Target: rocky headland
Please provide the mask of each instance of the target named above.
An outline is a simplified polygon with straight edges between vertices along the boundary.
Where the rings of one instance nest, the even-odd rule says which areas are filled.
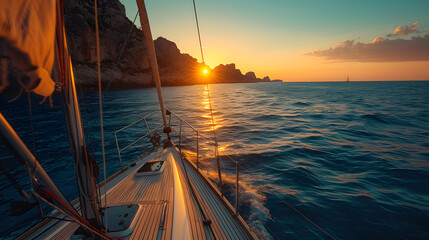
[[[153,86],[151,69],[147,55],[147,50],[145,46],[143,33],[126,17],[125,8],[118,0],[99,0],[98,14],[99,18],[100,52],[102,76],[102,82],[105,87],[112,78],[111,87],[116,89],[149,87]],[[69,47],[73,62],[78,84],[88,88],[97,86],[97,67],[96,42],[94,16],[94,5],[92,0],[70,0],[66,2],[65,21]],[[201,80],[196,77],[204,66],[188,54],[181,53],[179,49],[175,43],[164,38],[160,37],[154,41],[160,72],[161,81],[163,86],[173,86],[201,84]],[[213,68],[210,75],[215,76],[209,80],[214,83],[270,82],[270,77],[257,78],[254,72],[243,73],[232,64],[222,64]],[[117,60],[124,49],[120,61]],[[123,48],[125,42],[128,44]]]

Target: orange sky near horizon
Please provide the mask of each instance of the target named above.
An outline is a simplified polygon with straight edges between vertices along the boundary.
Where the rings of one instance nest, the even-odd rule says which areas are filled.
[[[222,47],[222,51],[213,50],[209,48],[204,49],[206,55],[210,56],[205,63],[212,68],[220,64],[231,63],[235,63],[237,68],[241,70],[243,74],[249,71],[255,72],[258,78],[262,78],[268,76],[272,79],[280,79],[287,82],[326,81],[345,81],[348,75],[352,81],[390,81],[413,80],[429,80],[429,62],[425,61],[393,62],[335,62],[304,55],[304,53],[287,54],[287,50],[276,53],[251,51],[250,53],[238,50],[233,46],[229,48]],[[230,54],[236,52],[236,54]]]
[[[299,1],[291,0],[273,0],[269,2],[257,0],[247,0],[245,4],[238,0],[222,0],[214,1],[196,0],[205,61],[212,69],[220,64],[234,64],[244,74],[252,70],[260,78],[268,76],[272,79],[280,79],[286,82],[305,81],[345,81],[348,75],[351,81],[389,81],[412,80],[429,80],[429,16],[426,11],[429,7],[429,0],[369,0],[351,1],[329,0],[324,1],[314,0]],[[187,2],[167,0],[146,1],[152,32],[154,39],[161,36],[176,43],[181,52],[189,54],[201,62],[201,58],[192,1]],[[135,0],[120,0],[125,6],[128,18],[133,19],[137,10]]]

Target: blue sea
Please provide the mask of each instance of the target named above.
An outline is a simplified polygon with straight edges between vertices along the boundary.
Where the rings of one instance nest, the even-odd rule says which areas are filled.
[[[235,205],[235,166],[226,155],[240,163],[239,212],[256,234],[263,239],[429,239],[429,81],[411,82],[351,82],[217,84],[209,85],[223,174],[223,193]],[[13,103],[6,103],[13,95],[2,95],[0,101],[1,111],[70,201],[77,197],[76,184],[60,95],[54,95],[52,109],[48,103],[39,104],[42,99],[34,95],[24,94]],[[111,175],[120,169],[114,132],[159,108],[155,89],[134,89],[108,92],[105,96],[103,108],[106,149],[107,174]],[[213,137],[206,85],[163,88],[165,103],[171,110],[198,129],[201,133],[200,146],[201,161],[205,174],[217,182],[216,166],[213,162]],[[2,173],[0,179],[0,236],[5,239],[13,238],[41,219],[38,207],[19,217],[9,217],[9,201],[23,199]],[[98,93],[78,91],[87,142],[97,162],[102,165],[98,103]],[[0,146],[0,162],[26,190],[30,189],[28,174],[14,159],[5,146]],[[142,153],[152,148],[147,138],[138,144],[121,153],[124,166],[139,158]],[[117,134],[122,148],[147,132],[145,125],[136,124],[129,131]],[[195,138],[191,131],[183,129],[190,136],[180,139],[190,159],[195,159]],[[45,215],[53,210],[43,205]],[[173,121],[173,125],[178,129],[178,123]]]

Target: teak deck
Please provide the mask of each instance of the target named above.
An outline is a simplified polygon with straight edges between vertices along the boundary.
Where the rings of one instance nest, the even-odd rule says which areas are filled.
[[[192,239],[257,239],[240,216],[235,214],[232,207],[220,193],[214,185],[200,173],[192,163],[182,158],[174,146],[153,153],[116,174],[100,189],[102,195],[101,202],[105,203],[104,193],[107,189],[107,206],[131,204],[140,204],[144,208],[129,239],[156,239],[162,229],[162,239],[176,239],[172,232],[174,210],[173,206],[174,196],[174,174],[178,174],[184,195]],[[68,239],[79,226],[77,223],[52,219],[46,219],[22,235],[17,239]],[[136,172],[146,161],[165,160],[167,164],[163,172],[157,175],[135,176]],[[63,214],[56,214],[58,218],[64,218]],[[165,221],[161,220],[164,211]],[[79,208],[78,203],[74,206]]]

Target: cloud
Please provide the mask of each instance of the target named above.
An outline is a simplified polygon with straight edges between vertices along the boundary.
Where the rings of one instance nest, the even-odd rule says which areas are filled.
[[[416,22],[410,25],[402,26],[397,27],[392,34],[387,34],[386,37],[377,37],[370,43],[355,42],[354,40],[346,40],[336,45],[326,49],[320,49],[304,54],[311,56],[320,57],[328,60],[354,62],[391,62],[414,61],[429,61],[429,35],[402,38],[409,35],[421,33],[424,31],[417,30],[419,23],[417,20]]]
[[[429,33],[428,35],[413,37],[410,39],[403,39],[399,38],[395,39],[388,39],[381,37],[377,37],[370,43],[355,42],[354,40],[346,40],[338,44],[327,49],[320,49],[304,54],[311,56],[320,57],[327,60],[347,62],[392,62],[415,61],[429,61]],[[411,29],[410,31],[416,31]],[[418,25],[418,21],[417,24],[412,25]]]
[[[417,20],[414,24],[405,26],[406,27],[401,26],[397,27],[394,31],[396,33],[392,34],[388,34],[387,37],[391,37],[396,36],[400,37],[401,36],[406,36],[410,34],[414,34],[421,33],[424,31],[417,30],[418,26],[419,26],[419,22]]]

